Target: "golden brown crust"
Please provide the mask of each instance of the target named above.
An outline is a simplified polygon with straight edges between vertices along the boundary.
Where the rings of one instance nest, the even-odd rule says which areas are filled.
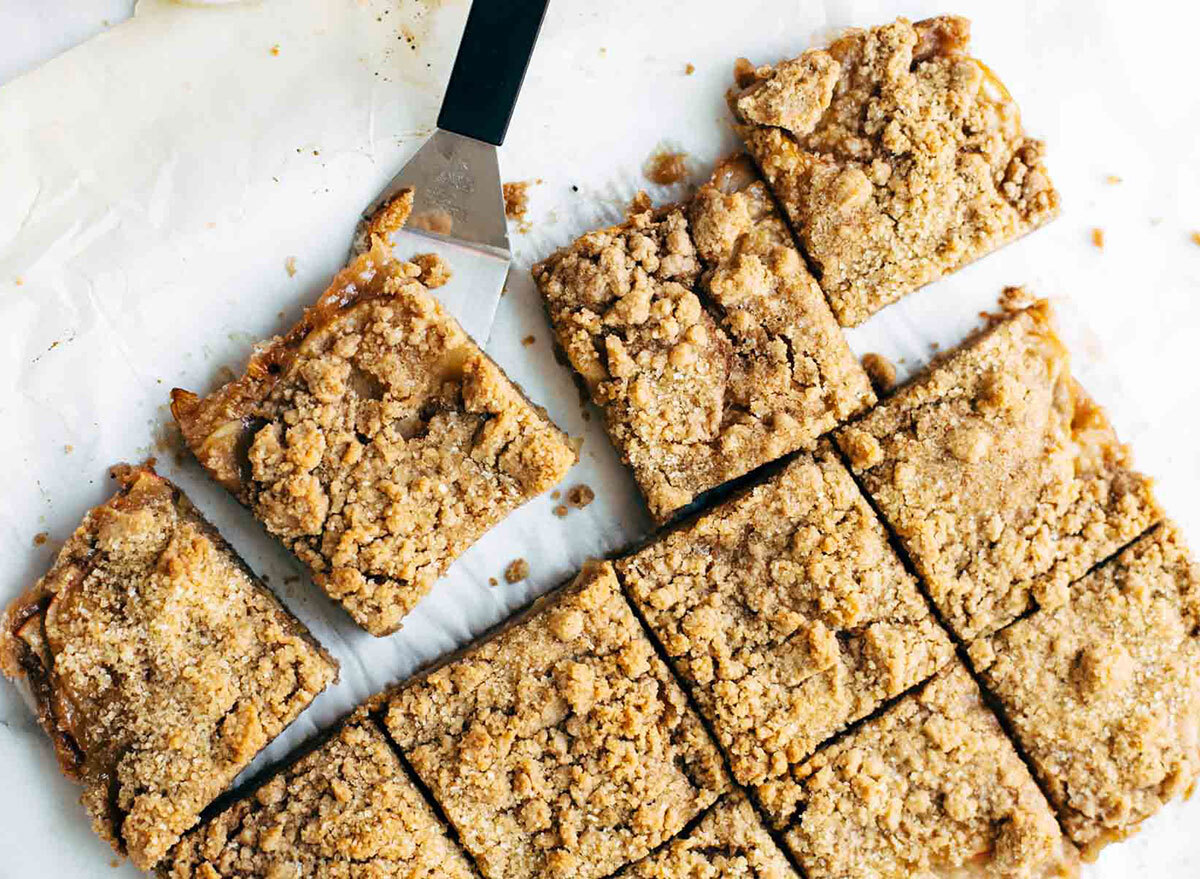
[[[147,466],[113,468],[123,487],[113,499],[91,511],[63,548],[47,576],[8,608],[0,638],[5,673],[29,682],[43,726],[53,738],[64,773],[84,784],[83,801],[99,834],[143,869],[151,867],[262,748],[284,729],[337,674],[337,665],[246,567],[177,489]]]
[[[1073,840],[1092,858],[1106,844],[1131,834],[1167,801],[1190,789],[1200,771],[1200,573],[1175,526],[1165,522],[1090,575],[1071,585],[1070,604],[1051,610],[1042,610],[971,646],[970,656],[988,688],[996,693],[1019,741],[1033,763]]]
[[[784,837],[809,879],[908,879],[915,876],[954,879],[1049,879],[1078,875],[1078,857],[1057,826],[1049,806],[994,717],[981,702],[978,689],[963,666],[955,662],[923,687],[811,759],[803,768],[804,812]]]
[[[484,641],[400,688],[385,700],[387,728],[488,879],[541,876],[599,877],[607,875],[666,841],[728,788],[720,756],[621,596],[611,564],[590,565],[571,585]]]
[[[818,436],[870,405],[875,397],[775,210],[764,185],[751,171],[722,166],[689,204],[650,211],[644,203],[625,224],[588,234],[533,268],[560,345],[604,413],[607,430],[626,463],[630,465],[654,518],[664,520],[704,492],[798,448],[811,447]]]
[[[798,875],[762,824],[746,796],[740,792],[733,792],[722,798],[697,824],[690,832],[682,834],[658,851],[631,865],[619,874],[620,879],[799,879]]]
[[[886,533],[833,450],[825,444],[815,456],[803,455],[774,477],[669,534],[617,565],[625,588],[685,681],[727,754],[738,782],[755,788],[756,797],[775,826],[783,826],[796,807],[801,788],[795,774],[801,762],[835,733],[927,678],[952,659],[952,647],[889,544]]]
[[[1133,470],[1130,451],[1119,443],[1105,415],[1071,378],[1067,352],[1054,333],[1049,307],[1044,302],[999,320],[991,329],[941,360],[918,380],[902,388],[836,437],[856,474],[906,548],[947,624],[966,642],[1006,625],[1035,603],[1050,607],[1065,602],[1067,584],[1155,523],[1161,516],[1149,479]]]
[[[375,879],[470,879],[475,875],[469,863],[409,777],[378,726],[361,711],[350,718],[327,742],[185,836],[158,869],[161,879],[343,879],[360,876]]]
[[[232,492],[311,569],[316,581],[373,635],[389,635],[456,557],[508,513],[558,482],[577,459],[568,441],[541,410],[533,406],[445,312],[427,290],[445,281],[446,269],[439,259],[424,256],[411,263],[395,261],[377,237],[373,248],[345,269],[294,329],[259,348],[242,376],[202,400],[185,391],[173,391],[172,410],[191,449],[213,477]]]
[[[883,306],[1046,223],[1059,213],[1059,199],[1043,164],[1044,145],[1023,135],[1016,103],[988,68],[968,54],[969,23],[963,18],[943,17],[912,23],[904,19],[868,30],[851,29],[825,49],[814,49],[779,65],[738,70],[738,85],[728,96],[742,137],[788,214],[840,323],[855,326]]]

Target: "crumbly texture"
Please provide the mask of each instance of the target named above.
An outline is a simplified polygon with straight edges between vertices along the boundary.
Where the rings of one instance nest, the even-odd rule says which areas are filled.
[[[511,584],[522,581],[528,577],[530,570],[530,564],[523,558],[519,558],[510,563],[506,568],[504,573],[505,581]]]
[[[502,186],[505,214],[506,218],[515,221],[524,221],[529,204],[529,181],[506,182]]]
[[[617,564],[624,586],[684,680],[727,754],[736,780],[755,789],[756,798],[775,826],[783,826],[795,810],[801,795],[798,768],[826,739],[928,677],[953,658],[953,648],[889,544],[886,533],[833,450],[824,444],[815,456],[804,454],[780,473]]]
[[[646,162],[643,169],[644,176],[653,183],[664,186],[676,184],[686,179],[688,174],[687,154],[682,152],[658,151],[651,156]]]
[[[7,609],[0,634],[0,655],[6,675],[27,682],[64,774],[84,785],[83,801],[97,833],[141,868],[149,869],[266,744],[279,734],[337,674],[337,665],[253,575],[177,488],[147,467],[115,467],[122,490],[105,504],[92,510],[63,548],[48,575]]]
[[[798,448],[811,447],[818,436],[875,402],[868,380],[850,350],[762,183],[736,161],[721,168],[688,205],[652,211],[643,203],[626,224],[590,233],[533,268],[559,343],[604,414],[607,430],[624,461],[630,465],[653,516],[662,522],[701,493]]]
[[[360,712],[314,752],[270,778],[264,785],[203,824],[178,843],[158,870],[162,879],[343,879],[354,877],[377,879],[471,879],[474,875],[466,857],[447,834],[447,830],[422,797],[376,723]]]
[[[765,828],[744,793],[736,792],[728,795],[711,808],[689,833],[680,835],[663,848],[630,866],[619,875],[619,879],[799,879],[797,874]]]
[[[376,246],[345,269],[295,329],[258,350],[243,376],[203,399],[176,389],[171,406],[189,447],[214,478],[231,491],[310,568],[317,583],[373,635],[389,635],[456,557],[517,507],[561,481],[576,459],[576,453],[543,411],[533,406],[443,310],[421,280],[444,271],[440,265],[394,261],[376,238]]]
[[[784,837],[809,879],[909,879],[917,876],[944,879],[1047,879],[1078,874],[1078,857],[1070,843],[1063,839],[1050,807],[995,718],[981,702],[978,689],[963,666],[956,662],[913,694],[812,758],[804,767],[804,812]]]
[[[591,564],[568,589],[542,602],[492,638],[402,688],[389,699],[386,722],[392,736],[457,831],[462,843],[488,879],[543,876],[589,878],[606,876],[671,838],[729,787],[719,754],[621,595],[611,564]]]
[[[1037,613],[972,646],[969,653],[987,688],[997,695],[1019,741],[1033,763],[1073,840],[1091,857],[1104,845],[1127,836],[1170,799],[1190,789],[1200,771],[1200,573],[1175,526],[1165,522],[1099,569],[1072,585],[1070,605]]]
[[[944,619],[965,642],[1001,628],[1036,603],[1049,608],[1065,602],[1068,584],[1156,522],[1161,515],[1148,479],[1133,470],[1129,450],[1119,443],[1106,417],[1070,376],[1067,352],[1054,333],[1049,308],[1044,302],[1011,315],[933,366],[919,381],[907,385],[836,437],[856,474],[906,548]]]
[[[739,73],[739,83],[729,96],[740,134],[787,213],[840,323],[856,325],[883,306],[1048,222],[1059,212],[1059,199],[1043,164],[1044,144],[1024,136],[1017,105],[989,68],[968,55],[969,21],[955,16],[910,23],[905,19],[868,30],[851,29],[825,49],[810,50],[796,59]]]
[[[567,501],[569,506],[580,509],[583,509],[590,505],[595,499],[595,493],[589,485],[583,484],[572,487],[567,494]]]

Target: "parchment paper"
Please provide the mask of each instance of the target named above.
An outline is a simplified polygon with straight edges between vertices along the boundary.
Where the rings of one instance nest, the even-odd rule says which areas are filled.
[[[288,326],[341,264],[358,213],[430,132],[466,11],[466,0],[275,0],[204,9],[143,0],[135,18],[0,89],[0,454],[6,468],[0,515],[0,600],[6,602],[39,577],[85,510],[110,494],[107,465],[153,455],[342,663],[342,677],[250,769],[276,761],[360,700],[456,646],[570,575],[587,556],[610,552],[646,534],[648,521],[594,414],[589,422],[567,370],[555,362],[527,266],[581,232],[619,219],[636,189],[648,188],[658,201],[685,196],[690,186],[649,187],[640,168],[656,148],[684,149],[698,183],[713,160],[735,148],[722,98],[738,54],[760,63],[791,56],[843,26],[947,12],[934,2],[798,4],[787,0],[677,3],[553,1],[501,159],[505,180],[532,180],[531,230],[513,232],[518,263],[487,340],[486,349],[568,432],[583,439],[582,460],[561,488],[590,484],[597,501],[559,520],[549,496],[537,499],[478,542],[390,639],[376,640],[357,629],[235,502],[210,483],[172,441],[165,404],[172,385],[206,392],[242,366],[254,341]],[[1023,284],[1054,299],[1079,378],[1108,410],[1144,469],[1160,478],[1159,496],[1200,548],[1200,457],[1193,439],[1200,402],[1193,339],[1200,324],[1200,248],[1188,238],[1200,225],[1200,102],[1194,90],[1195,8],[1179,4],[961,3],[954,9],[975,19],[975,48],[1020,101],[1027,129],[1049,141],[1049,167],[1064,196],[1065,214],[1052,226],[889,308],[849,335],[857,353],[884,352],[909,372],[974,328],[1005,284]],[[11,685],[0,688],[0,876],[133,876],[90,831],[73,785],[60,778],[49,745]],[[1086,875],[1192,877],[1200,864],[1196,803],[1170,806],[1133,841],[1108,849]],[[518,556],[531,563],[528,581],[504,585],[501,571]],[[1090,242],[1094,226],[1106,232],[1102,251]]]

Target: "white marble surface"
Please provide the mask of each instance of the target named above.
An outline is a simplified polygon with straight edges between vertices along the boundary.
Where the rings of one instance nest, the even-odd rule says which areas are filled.
[[[40,58],[102,28],[102,37],[0,89],[0,322],[10,335],[0,354],[0,455],[19,464],[6,480],[0,514],[0,601],[6,601],[38,575],[86,508],[104,498],[106,464],[156,452],[165,390],[173,384],[207,389],[222,366],[240,367],[253,341],[296,315],[337,265],[357,212],[431,127],[465,7],[464,0],[268,0],[216,10],[145,1],[135,21],[108,29],[129,3],[76,0],[58,4],[64,17],[30,0],[8,0],[0,6],[0,81],[32,68]],[[889,308],[850,335],[856,351],[881,351],[914,367],[967,333],[1005,284],[1024,283],[1055,300],[1080,378],[1108,409],[1143,467],[1160,479],[1159,496],[1200,546],[1200,456],[1193,441],[1200,398],[1191,340],[1200,326],[1200,250],[1187,236],[1200,225],[1200,100],[1194,88],[1195,7],[1168,3],[1049,3],[958,2],[954,9],[975,19],[975,48],[1020,100],[1027,129],[1049,141],[1049,167],[1064,195],[1065,215],[1050,227]],[[735,147],[721,98],[735,56],[767,61],[795,53],[842,25],[878,23],[901,12],[915,18],[947,10],[938,2],[797,4],[788,0],[670,4],[554,0],[501,160],[505,179],[532,179],[532,231],[514,236],[522,267],[591,226],[617,219],[642,180],[641,163],[662,144],[690,152],[697,181],[712,161]],[[584,422],[571,381],[548,353],[548,333],[526,273],[517,272],[500,307],[487,349],[569,432],[585,437],[582,464],[567,480],[596,486],[598,503],[559,521],[542,498],[481,540],[394,637],[379,642],[359,632],[306,580],[282,584],[298,567],[188,462],[163,464],[343,662],[343,676],[257,764],[274,761],[358,700],[460,642],[566,576],[586,555],[614,548],[644,531],[646,521],[595,420]],[[74,789],[56,773],[51,750],[10,686],[0,686],[0,876],[132,876],[89,831]],[[1200,874],[1199,805],[1176,803],[1084,871],[1092,879],[1148,875],[1182,879]],[[529,582],[492,590],[485,582],[518,554],[534,566]],[[1103,252],[1089,243],[1093,226],[1107,232]],[[682,187],[650,190],[660,199],[683,193]],[[282,270],[288,256],[298,257],[294,279]],[[44,530],[51,542],[34,549],[33,536]]]

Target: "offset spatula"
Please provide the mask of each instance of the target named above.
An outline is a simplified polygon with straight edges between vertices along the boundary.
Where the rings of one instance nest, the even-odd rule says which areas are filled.
[[[503,141],[549,0],[473,0],[434,132],[365,212],[355,237],[355,250],[364,244],[366,221],[404,187],[415,190],[414,208],[406,227],[391,237],[398,256],[436,251],[450,264],[452,281],[436,291],[439,300],[481,347],[487,339],[511,261],[497,151]]]

